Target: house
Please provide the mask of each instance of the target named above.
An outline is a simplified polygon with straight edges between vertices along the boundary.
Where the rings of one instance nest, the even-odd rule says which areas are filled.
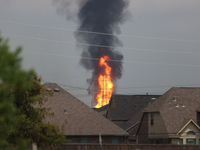
[[[200,88],[184,87],[173,87],[154,102],[143,110],[143,114],[141,118],[141,121],[137,130],[136,135],[137,139],[137,143],[142,144],[142,143],[146,144],[148,143],[161,144],[159,143],[166,144],[200,144]]]
[[[61,129],[62,124],[65,124],[64,128],[66,136],[66,138],[70,140],[71,143],[99,143],[99,135],[101,135],[102,141],[102,143],[111,143],[115,144],[120,143],[127,143],[128,133],[104,117],[94,110],[89,107],[72,95],[66,91],[56,84],[52,83],[45,83],[44,86],[47,90],[51,90],[53,92],[53,96],[48,97],[48,101],[44,102],[43,107],[50,107],[52,112],[54,112],[54,116],[49,116],[43,121],[59,125]],[[64,123],[67,122],[67,124]]]
[[[142,110],[157,99],[160,95],[123,95],[113,94],[110,101],[108,106],[105,106],[96,111],[101,113],[105,113],[105,115],[106,119],[107,118],[117,125],[125,131],[129,133],[129,143],[135,143],[136,141],[136,137],[134,136],[140,121],[140,119],[142,115]],[[106,114],[105,111],[105,109],[107,109]]]
[[[97,110],[97,112],[105,117],[106,115],[106,114],[108,107],[109,104],[105,105],[99,108],[93,108],[96,112]]]

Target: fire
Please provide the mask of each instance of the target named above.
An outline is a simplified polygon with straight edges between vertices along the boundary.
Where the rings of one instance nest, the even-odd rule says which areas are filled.
[[[112,69],[108,64],[106,61],[106,60],[110,60],[109,56],[104,56],[100,58],[99,65],[101,67],[105,67],[105,69],[103,73],[99,75],[98,80],[99,88],[100,88],[99,92],[96,97],[97,102],[97,106],[96,104],[95,108],[99,108],[103,106],[108,104],[111,97],[114,91],[114,89],[113,91],[114,85],[112,81],[111,74]]]

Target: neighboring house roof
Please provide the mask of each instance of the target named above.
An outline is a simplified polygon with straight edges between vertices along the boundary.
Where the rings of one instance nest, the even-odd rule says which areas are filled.
[[[64,128],[65,130],[66,135],[74,136],[95,135],[99,135],[99,133],[104,136],[105,135],[122,136],[126,136],[129,134],[123,130],[109,120],[104,117],[89,107],[72,95],[60,87],[56,84],[52,83],[45,83],[44,86],[46,88],[50,88],[53,90],[58,87],[59,91],[60,92],[57,92],[53,91],[53,96],[49,97],[47,101],[45,102],[44,103],[43,107],[51,107],[51,111],[54,112],[54,116],[50,117],[46,117],[45,122],[56,124],[60,126],[67,121],[67,123]]]
[[[130,120],[133,116],[134,115],[140,110],[144,109],[146,107],[151,103],[155,101],[160,95],[119,95],[115,94],[117,95],[112,95],[111,102],[112,104],[114,101],[114,107],[109,107],[108,110],[112,121],[113,120]],[[132,119],[133,121],[134,119],[134,118]]]
[[[200,104],[200,88],[196,87],[192,88],[193,87],[174,87],[169,90],[153,103],[145,109],[144,108],[144,112],[160,112],[168,133],[171,134],[178,133],[185,124],[191,119],[195,122],[197,123],[197,119],[196,112],[200,110],[199,108]]]
[[[160,95],[112,95],[108,109],[107,115],[108,114],[110,118],[110,120],[111,120],[115,122],[115,124],[116,124],[126,131],[131,135],[135,134],[138,125],[142,114],[143,109],[155,101]]]
[[[97,110],[97,112],[105,117],[108,107],[108,104],[99,108],[93,108],[96,112]]]

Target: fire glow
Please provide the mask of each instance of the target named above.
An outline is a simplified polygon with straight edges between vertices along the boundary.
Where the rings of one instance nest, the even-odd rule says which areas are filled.
[[[97,102],[97,106],[96,104],[95,108],[99,108],[103,106],[108,104],[111,97],[114,91],[114,89],[113,91],[114,85],[111,77],[111,73],[112,69],[108,64],[106,61],[106,60],[110,60],[109,56],[104,56],[100,58],[99,65],[100,67],[104,67],[105,68],[103,73],[100,74],[98,78],[99,90],[99,91],[96,97]]]
[[[99,108],[109,103],[111,97],[117,87],[117,81],[122,77],[123,69],[123,54],[119,51],[123,44],[117,36],[116,34],[120,33],[120,24],[124,22],[129,17],[129,13],[128,6],[130,0],[53,0],[58,2],[58,12],[66,13],[66,18],[70,20],[77,20],[78,26],[77,31],[74,32],[74,36],[75,38],[82,48],[81,59],[79,63],[82,67],[88,71],[91,71],[92,75],[91,78],[87,78],[86,81],[88,84],[88,93],[91,97],[91,107]],[[74,5],[78,12],[74,10]],[[73,14],[78,15],[74,18]],[[116,61],[109,61],[114,60]]]

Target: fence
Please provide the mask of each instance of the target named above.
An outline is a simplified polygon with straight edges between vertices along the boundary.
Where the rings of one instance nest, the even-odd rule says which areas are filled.
[[[200,145],[176,145],[167,144],[165,145],[161,144],[155,145],[157,144],[151,144],[141,145],[135,144],[137,145],[131,144],[132,145],[128,144],[104,144],[102,148],[102,149],[101,148],[99,144],[66,144],[68,145],[56,146],[55,148],[49,149],[47,148],[43,150],[47,150],[200,150]]]

